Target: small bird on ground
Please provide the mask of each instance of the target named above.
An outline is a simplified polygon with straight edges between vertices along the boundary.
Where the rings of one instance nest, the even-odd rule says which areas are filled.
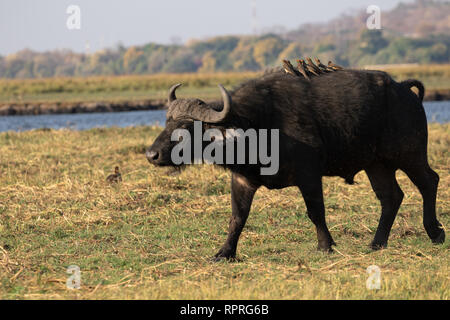
[[[288,73],[295,76],[299,76],[299,74],[297,70],[296,71],[290,61],[286,60],[283,60],[283,67],[286,73]]]
[[[300,73],[308,80],[310,80],[309,76],[308,75],[306,70],[305,69],[305,65],[304,60],[297,59],[297,68]]]
[[[340,66],[335,64],[330,61],[328,63],[328,67],[332,68],[334,70],[343,70],[343,67]]]
[[[119,168],[117,165],[115,168],[115,173],[110,175],[106,178],[106,181],[110,183],[117,183],[122,181],[121,173],[119,172]]]

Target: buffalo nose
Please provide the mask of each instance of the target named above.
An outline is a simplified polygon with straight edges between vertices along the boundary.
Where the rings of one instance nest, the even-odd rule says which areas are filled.
[[[157,160],[159,156],[159,153],[156,151],[152,150],[148,150],[146,153],[146,155],[147,159],[151,162],[153,162]]]

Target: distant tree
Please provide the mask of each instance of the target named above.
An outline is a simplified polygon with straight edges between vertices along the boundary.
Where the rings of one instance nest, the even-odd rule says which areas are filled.
[[[295,42],[292,42],[280,53],[277,60],[280,61],[284,59],[290,60],[295,59],[302,57],[302,47],[299,43]]]
[[[316,54],[320,54],[325,52],[332,51],[336,49],[336,46],[332,43],[324,42],[326,43],[319,43],[316,47],[315,45],[314,52]]]
[[[57,77],[68,77],[73,76],[75,75],[76,67],[75,65],[67,64],[61,64],[63,65],[58,65],[55,70],[54,76]]]
[[[220,52],[232,52],[236,47],[239,42],[239,37],[233,36],[227,36],[223,37],[217,37],[210,39],[206,41],[192,40],[186,45],[193,50],[194,54],[200,54],[202,55],[209,51]]]
[[[449,49],[446,44],[442,43],[438,43],[434,45],[433,45],[430,50],[430,57],[433,62],[436,62],[441,63],[450,61],[450,54]]]
[[[240,71],[259,70],[261,66],[255,61],[253,51],[253,46],[256,38],[250,37],[245,37],[241,39],[236,47],[230,55],[230,61],[232,65],[234,71]]]
[[[17,75],[16,74],[20,72],[24,66],[25,65],[25,61],[21,59],[19,59],[7,57],[5,60],[4,65],[4,77],[9,78],[13,78]]]
[[[32,61],[24,61],[23,67],[16,73],[15,78],[25,79],[27,78],[31,78],[34,76],[33,71],[34,62]]]
[[[161,72],[176,73],[180,73],[193,72],[197,71],[198,67],[200,66],[201,62],[197,63],[194,55],[192,51],[188,49],[183,48],[178,51],[167,63],[163,68]]]
[[[51,54],[52,53],[44,53],[46,54],[42,54],[35,57],[33,63],[33,72],[34,76],[40,78],[53,77],[55,73],[56,66],[56,62],[53,58]]]
[[[134,46],[131,46],[125,53],[123,57],[123,64],[125,72],[130,73],[137,73],[142,72],[146,70],[146,63],[143,51]]]
[[[386,47],[389,43],[383,36],[381,30],[363,30],[361,34],[360,35],[359,42],[359,46],[360,50],[364,53],[373,54],[377,53],[380,50]]]
[[[210,39],[206,41],[194,40],[190,40],[187,45],[188,48],[192,50],[194,54],[201,63],[202,72],[205,72],[206,69],[211,70],[212,59],[216,60],[214,61],[214,71],[228,71],[233,69],[233,63],[230,58],[230,54],[235,50],[241,38],[234,36],[226,36],[224,37],[217,37]],[[207,67],[203,68],[207,63],[208,65]]]
[[[198,71],[201,72],[212,72],[216,71],[217,61],[214,55],[214,53],[213,51],[209,51],[203,55],[202,60],[202,64]]]
[[[153,50],[147,60],[147,71],[150,73],[156,73],[161,72],[164,66],[168,62],[169,58],[169,52],[165,48],[161,46],[155,50]]]
[[[277,37],[269,37],[256,42],[253,48],[253,54],[254,60],[258,63],[260,68],[262,69],[275,62],[281,52],[285,47],[285,43],[281,38]]]

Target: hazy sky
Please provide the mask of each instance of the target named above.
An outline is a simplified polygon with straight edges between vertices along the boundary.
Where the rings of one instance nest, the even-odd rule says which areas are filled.
[[[5,55],[26,48],[40,51],[67,48],[80,52],[85,52],[87,42],[92,52],[104,47],[112,47],[120,42],[126,45],[136,45],[151,42],[170,43],[177,38],[184,42],[192,38],[201,39],[217,35],[236,34],[252,34],[252,0],[128,0],[124,1],[114,0],[0,0],[0,54]],[[256,0],[259,27],[270,27],[276,25],[281,25],[289,29],[293,29],[304,23],[326,21],[352,9],[361,9],[373,4],[378,5],[383,11],[398,5],[399,0],[307,0]],[[69,15],[65,11],[69,5],[78,5],[81,10],[81,30],[70,30],[65,26]],[[402,2],[412,2],[412,0],[402,0]]]

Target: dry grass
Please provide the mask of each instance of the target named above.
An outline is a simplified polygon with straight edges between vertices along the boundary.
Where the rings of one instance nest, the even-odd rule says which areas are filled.
[[[402,66],[387,66],[374,69],[379,69],[387,72],[393,76],[396,80],[400,81],[411,78],[418,79],[423,82],[427,90],[450,89],[450,64],[430,64],[432,65]]]
[[[316,238],[313,226],[306,216],[304,202],[295,187],[273,192],[266,189],[258,191],[247,226],[244,230],[238,250],[238,262],[211,263],[209,259],[224,241],[230,212],[229,173],[213,166],[191,167],[178,176],[167,176],[164,169],[151,168],[142,153],[162,129],[140,126],[136,128],[95,129],[81,132],[45,130],[0,134],[0,298],[51,299],[58,298],[105,299],[228,299],[450,299],[449,245],[432,245],[425,233],[421,221],[421,199],[417,190],[402,172],[398,173],[399,182],[405,193],[405,198],[392,231],[388,248],[374,253],[368,247],[376,229],[380,208],[364,173],[357,174],[355,187],[347,185],[339,178],[325,178],[324,183],[328,224],[338,245],[334,254],[316,252]],[[430,126],[430,162],[441,177],[437,208],[440,221],[448,228],[450,220],[450,124]],[[379,291],[366,289],[366,268],[374,263],[382,269],[382,285]],[[81,268],[82,287],[79,291],[66,289],[66,267],[74,264]],[[121,167],[123,182],[113,187],[104,180],[117,164]]]
[[[179,93],[189,96],[194,96],[205,100],[219,98],[220,94],[216,85],[220,83],[228,87],[232,87],[248,79],[259,76],[261,72],[247,72],[235,73],[205,73],[171,74],[140,75],[124,76],[100,76],[81,78],[16,79],[0,79],[0,101],[5,103],[24,102],[58,102],[65,101],[74,102],[99,101],[103,100],[110,101],[145,99],[165,99],[169,87],[176,83],[184,83],[184,89]],[[450,64],[445,65],[431,65],[400,67],[388,67],[383,69],[391,74],[396,80],[403,80],[409,78],[415,78],[421,80],[425,85],[427,90],[444,89],[450,89]]]
[[[157,99],[166,98],[168,88],[177,83],[183,83],[184,87],[188,94],[199,95],[203,98],[208,98],[220,96],[216,85],[220,83],[226,86],[234,86],[259,74],[255,72],[244,72],[240,73],[214,73],[210,74],[202,73],[174,74],[138,75],[122,76],[100,76],[80,78],[58,78],[36,79],[0,79],[0,102],[43,102],[64,101],[111,100]]]

